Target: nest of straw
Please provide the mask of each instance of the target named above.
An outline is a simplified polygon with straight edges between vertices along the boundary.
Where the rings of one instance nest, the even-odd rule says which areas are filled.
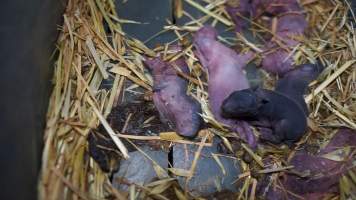
[[[174,136],[170,133],[162,133],[158,136],[133,137],[113,130],[106,120],[113,107],[117,106],[120,95],[126,91],[127,87],[131,89],[140,88],[147,92],[152,91],[152,80],[145,70],[142,55],[154,56],[158,52],[163,52],[167,60],[174,60],[184,55],[192,73],[184,76],[190,81],[189,92],[202,103],[203,116],[214,128],[202,131],[199,151],[204,145],[208,145],[211,134],[219,134],[227,147],[231,146],[228,138],[222,133],[223,127],[214,120],[207,103],[206,84],[200,78],[203,72],[199,63],[195,57],[188,36],[212,18],[212,26],[221,23],[231,28],[233,23],[224,9],[224,1],[206,1],[206,5],[201,5],[192,0],[184,1],[206,14],[203,18],[195,19],[180,27],[169,24],[163,29],[176,33],[178,41],[184,45],[184,50],[178,55],[167,52],[168,44],[163,44],[155,49],[149,49],[142,42],[126,36],[120,25],[129,21],[118,18],[113,0],[102,1],[98,0],[69,0],[57,44],[56,61],[54,65],[53,90],[48,108],[47,121],[44,138],[45,144],[43,154],[41,175],[39,187],[41,199],[104,199],[110,197],[116,199],[126,199],[125,194],[112,187],[108,174],[103,172],[88,154],[87,136],[91,130],[95,129],[101,124],[109,134],[116,146],[122,159],[127,158],[127,150],[121,141],[124,138],[131,140],[140,139],[170,142],[193,143]],[[355,68],[356,58],[356,32],[348,18],[350,7],[347,1],[339,0],[316,1],[312,0],[301,0],[309,21],[308,38],[300,38],[301,42],[294,50],[296,64],[319,60],[327,67],[323,74],[310,85],[311,93],[306,96],[306,101],[310,107],[310,115],[308,119],[309,131],[298,144],[312,144],[320,145],[322,141],[329,140],[339,127],[349,127],[355,129],[356,109],[356,72]],[[130,197],[134,197],[137,192],[145,193],[150,199],[188,199],[184,191],[175,184],[167,184],[175,181],[171,178],[146,186],[142,186],[131,192]],[[243,171],[238,180],[243,183],[239,193],[234,197],[240,199],[254,199],[256,186],[258,180],[250,176],[253,167],[242,162]],[[259,50],[257,46],[238,35],[235,39],[218,38],[229,45],[239,44],[241,48]],[[345,177],[340,181],[341,193],[346,195],[350,188],[356,189],[355,182]],[[254,153],[244,146],[243,150],[250,154],[260,166],[263,154]],[[255,22],[252,31],[257,34],[269,31]],[[113,79],[112,87],[108,89],[100,87],[103,81],[109,78]],[[275,83],[275,77],[265,76],[266,87]],[[187,15],[178,2],[175,9],[177,15]],[[168,185],[174,190],[169,198],[163,193],[170,188],[161,186]],[[276,159],[281,158],[281,152],[275,147]],[[194,175],[194,165],[187,175]],[[124,84],[128,79],[132,85],[128,86]],[[293,155],[294,151],[288,151],[288,155]],[[267,173],[262,169],[257,173]],[[287,169],[280,166],[279,171]],[[196,158],[200,157],[198,151]]]

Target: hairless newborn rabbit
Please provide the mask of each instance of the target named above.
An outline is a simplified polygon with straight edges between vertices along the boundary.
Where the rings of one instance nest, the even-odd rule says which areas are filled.
[[[201,63],[208,73],[208,83],[209,105],[216,120],[230,127],[230,130],[238,132],[243,140],[245,140],[252,148],[256,147],[256,142],[255,137],[248,123],[242,120],[230,119],[226,119],[222,117],[221,109],[222,101],[235,91],[245,89],[250,87],[243,69],[248,62],[248,61],[252,59],[254,55],[253,53],[239,54],[234,51],[217,40],[217,32],[213,27],[205,26],[196,32],[194,36],[194,45],[196,49],[196,53]]]
[[[188,68],[183,58],[170,63],[163,61],[158,57],[151,59],[147,59],[145,63],[152,73],[154,82],[153,91],[153,100],[156,107],[160,114],[161,121],[167,124],[179,134],[179,135],[191,138],[195,136],[201,127],[203,122],[201,116],[200,117],[201,109],[200,104],[190,96],[186,94],[186,90],[188,83],[188,81],[178,76],[176,71],[172,65],[175,65],[184,72],[188,72]]]

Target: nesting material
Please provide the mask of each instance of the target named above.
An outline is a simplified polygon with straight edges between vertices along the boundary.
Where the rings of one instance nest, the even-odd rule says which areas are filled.
[[[240,186],[237,193],[215,194],[230,199],[255,199],[259,196],[258,186],[262,178],[266,176],[270,177],[265,184],[269,187],[280,187],[278,177],[294,169],[289,163],[300,149],[316,154],[342,126],[356,130],[356,36],[354,15],[349,15],[350,6],[347,0],[326,0],[322,1],[299,0],[309,24],[304,37],[297,38],[299,44],[293,50],[293,59],[296,65],[319,60],[327,67],[315,82],[311,82],[306,100],[310,111],[308,118],[308,131],[293,150],[282,146],[266,145],[254,152],[245,144],[241,144],[236,133],[229,132],[224,126],[215,120],[208,105],[206,74],[196,56],[189,36],[205,24],[224,26],[231,31],[233,23],[225,9],[225,1],[204,0],[206,1],[177,0],[175,9],[178,17],[184,15],[192,20],[180,26],[168,22],[164,29],[175,33],[178,37],[170,43],[178,42],[184,46],[180,54],[168,52],[168,44],[160,44],[154,49],[147,48],[143,42],[129,37],[121,28],[121,24],[130,21],[117,18],[114,0],[69,0],[58,40],[54,66],[53,89],[49,104],[44,139],[44,146],[39,189],[41,199],[131,199],[147,197],[149,199],[189,199],[191,194],[179,186],[174,178],[163,178],[144,185],[131,185],[128,192],[120,191],[113,187],[109,178],[110,174],[103,172],[95,161],[89,156],[87,138],[89,134],[100,126],[106,132],[113,146],[104,150],[112,152],[121,160],[129,157],[128,148],[137,149],[133,142],[138,141],[155,144],[159,148],[167,149],[175,143],[196,145],[191,167],[186,170],[172,168],[173,175],[181,174],[191,179],[194,175],[203,147],[212,145],[212,135],[220,137],[231,156],[241,163],[241,173],[234,182]],[[107,118],[115,106],[122,105],[123,99],[131,95],[151,96],[153,82],[143,63],[144,56],[153,57],[159,52],[163,55],[164,60],[173,61],[184,57],[189,68],[189,73],[180,73],[181,76],[189,81],[187,93],[200,102],[202,109],[202,116],[211,128],[200,131],[198,139],[194,141],[185,140],[170,130],[163,131],[159,129],[159,133],[152,135],[132,135],[125,131],[130,121],[129,113],[121,130],[116,130]],[[339,199],[354,198],[352,191],[356,191],[355,168],[351,168],[341,178],[336,193],[329,194],[330,199]],[[257,56],[254,62],[259,62],[261,55],[261,46],[240,34],[233,38],[217,37],[222,43],[236,47],[240,52],[253,51]],[[250,29],[255,38],[262,38],[261,35],[273,32],[269,27],[264,27],[257,21],[252,20]],[[204,17],[194,18],[184,10],[185,3],[204,13]],[[277,77],[264,73],[264,87],[271,88],[275,85]],[[355,158],[355,147],[351,145],[346,158]],[[149,116],[143,120],[148,127],[154,120]],[[105,87],[106,82],[113,83]]]

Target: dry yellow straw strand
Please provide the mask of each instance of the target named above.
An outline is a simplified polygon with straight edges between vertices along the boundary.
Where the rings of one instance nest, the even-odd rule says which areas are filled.
[[[328,78],[322,83],[310,94],[305,98],[306,102],[309,103],[313,98],[313,97],[319,93],[325,88],[333,81],[342,73],[348,68],[354,64],[356,60],[352,60],[348,61],[336,71]]]
[[[96,51],[93,43],[90,37],[88,36],[86,40],[86,44],[94,59],[104,79],[107,79],[109,76],[104,67],[101,60],[100,60],[99,56]]]
[[[356,124],[354,123],[342,114],[337,110],[332,107],[331,106],[331,105],[327,103],[327,102],[323,100],[323,103],[327,106],[330,111],[331,111],[337,116],[352,127],[354,129],[356,129]]]
[[[192,6],[203,12],[208,15],[209,15],[214,18],[218,20],[224,24],[228,26],[232,26],[233,25],[232,22],[231,22],[224,18],[204,8],[204,7],[197,3],[192,0],[184,0]]]

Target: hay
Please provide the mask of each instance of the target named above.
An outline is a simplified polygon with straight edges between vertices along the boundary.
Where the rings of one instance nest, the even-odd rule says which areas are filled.
[[[170,199],[162,194],[172,187],[176,199],[188,199],[189,195],[176,185],[173,178],[163,179],[145,186],[131,185],[129,195],[114,189],[110,183],[108,174],[103,173],[88,154],[86,139],[90,130],[95,129],[101,123],[115,142],[123,158],[127,157],[127,150],[120,139],[165,141],[200,145],[193,163],[197,161],[202,147],[211,145],[211,141],[206,143],[208,135],[213,133],[221,137],[228,149],[233,151],[229,140],[230,135],[222,125],[215,121],[208,107],[207,100],[206,84],[200,80],[200,75],[203,73],[190,44],[186,45],[181,55],[170,54],[167,50],[168,45],[163,44],[154,51],[148,48],[140,41],[127,37],[121,28],[120,23],[140,23],[127,20],[119,19],[116,13],[113,0],[102,1],[98,0],[69,0],[64,17],[64,23],[57,44],[57,50],[53,82],[54,86],[48,109],[47,122],[44,139],[45,143],[43,154],[41,175],[39,187],[41,199],[104,199],[109,197],[120,199],[148,196],[153,199]],[[356,22],[347,20],[349,8],[347,1],[339,0],[330,0],[320,1],[302,0],[301,3],[304,7],[310,27],[307,38],[301,38],[301,44],[293,50],[297,64],[319,59],[328,67],[321,77],[311,85],[311,93],[305,98],[310,107],[309,124],[309,131],[299,144],[319,144],[332,136],[337,128],[344,126],[356,129],[356,111],[356,63],[356,32],[353,28]],[[152,82],[149,75],[145,73],[141,55],[153,56],[157,51],[162,51],[168,61],[182,56],[186,58],[191,71],[190,75],[181,74],[191,83],[189,91],[202,105],[204,119],[215,128],[203,131],[201,142],[193,142],[184,140],[171,134],[162,133],[158,136],[132,136],[113,131],[105,119],[116,104],[120,95],[124,92],[124,80],[131,80],[133,88],[141,87],[148,91],[152,90]],[[173,31],[177,36],[176,41],[186,42],[186,36],[195,31],[211,18],[213,26],[220,23],[230,26],[233,24],[224,10],[223,2],[206,0],[207,4],[201,5],[191,0],[183,0],[207,15],[196,20],[180,6],[182,2],[176,2],[177,16],[188,16],[191,21],[179,27],[169,23],[162,31]],[[286,152],[280,148],[265,150],[273,154],[278,165],[274,166],[263,166],[261,159],[265,154],[260,152],[254,153],[243,144],[243,150],[250,154],[257,164],[258,173],[274,173],[291,169],[291,166],[282,165],[281,156],[287,154],[290,159],[294,152]],[[237,181],[243,182],[240,192],[235,198],[240,199],[255,199],[257,180],[250,175],[255,167],[242,162],[239,152],[234,152],[241,161],[244,170]],[[340,180],[341,198],[346,196],[355,188],[356,178],[355,172],[351,171]],[[261,52],[259,47],[239,35],[232,43],[238,43],[245,49],[251,49]],[[255,35],[265,32],[274,32],[253,21],[253,30]],[[171,172],[190,177],[194,176],[194,164],[190,171],[171,168]],[[114,79],[112,89],[105,89],[100,87],[103,80],[109,78]],[[273,85],[275,77],[266,77],[266,85]],[[231,43],[227,38],[219,38],[223,41]]]

